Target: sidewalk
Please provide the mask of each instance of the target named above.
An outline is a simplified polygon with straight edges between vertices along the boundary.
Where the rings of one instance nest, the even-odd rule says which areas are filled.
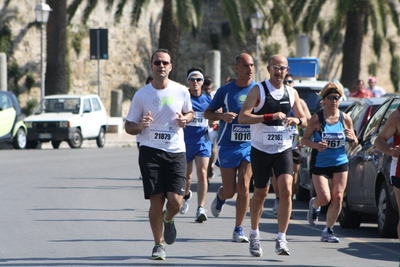
[[[104,147],[107,148],[127,147],[131,147],[135,146],[136,148],[136,136],[130,135],[129,135],[124,131],[120,133],[106,133],[106,143]],[[96,140],[84,140],[82,144],[82,148],[97,148]],[[51,142],[47,142],[42,144],[42,149],[53,149]],[[69,146],[67,142],[63,142],[60,144],[60,148],[69,148]]]

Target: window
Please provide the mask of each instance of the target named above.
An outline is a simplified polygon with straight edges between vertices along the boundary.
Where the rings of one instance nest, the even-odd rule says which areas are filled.
[[[84,107],[83,112],[91,112],[92,110],[91,106],[90,99],[84,99]]]
[[[92,98],[93,110],[96,111],[102,110],[101,109],[101,107],[99,102],[97,98]]]
[[[12,107],[11,101],[10,101],[9,97],[5,94],[0,94],[0,110],[4,110],[9,108]]]

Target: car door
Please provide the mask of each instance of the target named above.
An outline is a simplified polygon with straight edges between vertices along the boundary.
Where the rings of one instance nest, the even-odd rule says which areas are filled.
[[[90,138],[96,136],[97,136],[96,129],[96,119],[94,115],[93,114],[93,108],[91,103],[90,98],[87,98],[83,99],[83,110],[81,123],[82,135],[85,138]]]
[[[374,145],[375,140],[378,135],[383,129],[389,116],[393,111],[397,109],[400,103],[400,99],[393,98],[380,107],[380,108],[370,119],[372,127],[369,127],[370,131],[370,140],[369,146],[365,147],[364,168],[364,174],[365,200],[368,205],[375,205],[376,199],[375,195],[376,183],[377,175],[381,168],[382,160],[382,154]]]
[[[9,134],[12,130],[16,117],[16,112],[14,108],[10,99],[6,93],[0,93],[0,138],[5,136]]]
[[[389,175],[390,165],[391,161],[391,157],[385,155],[379,150],[374,146],[366,153],[371,156],[373,160],[375,169],[375,175],[373,178],[369,173],[365,173],[366,177],[365,179],[372,179],[371,183],[376,184],[376,180],[378,173],[383,173],[387,178]],[[400,104],[400,98],[393,98],[389,103],[389,105],[385,113],[380,121],[379,126],[376,133],[371,140],[373,145],[377,136],[382,132],[387,121],[390,115],[396,110],[397,110]],[[388,140],[389,145],[393,145],[393,137]],[[386,165],[388,166],[381,166]]]
[[[351,203],[363,205],[374,205],[374,203],[369,196],[374,194],[374,184],[372,182],[370,177],[374,175],[372,157],[371,156],[371,149],[372,145],[371,138],[376,131],[381,119],[385,113],[389,104],[388,102],[380,107],[374,115],[370,119],[363,129],[359,136],[359,145],[349,153],[349,173],[347,197]],[[372,171],[373,173],[368,173]],[[367,199],[370,199],[368,202]]]

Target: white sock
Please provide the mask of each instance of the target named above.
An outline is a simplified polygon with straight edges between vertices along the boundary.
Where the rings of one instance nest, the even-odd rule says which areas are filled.
[[[281,240],[286,241],[286,234],[281,232],[278,232],[277,240]]]
[[[254,235],[259,236],[259,229],[257,228],[256,230],[250,229],[250,235]]]

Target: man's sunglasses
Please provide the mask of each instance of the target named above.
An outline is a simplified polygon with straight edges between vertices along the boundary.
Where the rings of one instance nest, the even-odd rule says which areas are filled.
[[[195,81],[200,82],[204,80],[202,78],[198,78],[190,77],[189,80],[190,81],[194,82]]]
[[[155,61],[152,63],[156,66],[160,66],[162,62],[163,66],[167,66],[171,63],[167,61]]]
[[[285,86],[286,84],[290,84],[293,83],[293,80],[284,80],[283,84],[284,82]]]

